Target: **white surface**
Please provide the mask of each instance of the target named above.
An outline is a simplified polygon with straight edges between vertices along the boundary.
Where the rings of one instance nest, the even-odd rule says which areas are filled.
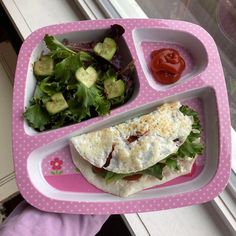
[[[227,235],[228,236],[233,235],[227,228],[216,213],[210,203],[206,204],[198,205],[193,206],[157,212],[144,213],[138,214],[142,222],[148,230],[149,235],[162,236],[178,235],[204,236],[208,236],[212,235],[217,236]]]
[[[13,85],[14,79],[15,69],[16,67],[17,57],[16,53],[13,48],[10,42],[9,41],[5,41],[0,43],[0,52],[1,52],[0,56],[0,60],[2,63],[2,67],[3,65],[6,74],[12,85]]]
[[[31,32],[31,30],[28,25],[18,7],[14,1],[12,0],[0,0],[0,1],[3,6],[5,10],[8,14],[10,19],[11,19],[13,24],[14,24],[15,28],[22,39],[25,39]]]
[[[65,22],[73,21],[77,21],[84,18],[79,9],[73,1],[61,0],[39,0],[41,1],[35,0],[1,0],[4,7],[11,18],[16,28],[20,34],[23,39],[24,39],[33,31],[44,26]]]
[[[105,15],[101,11],[97,3],[97,1],[91,0],[74,0],[74,2],[75,2],[86,17],[86,19],[94,20],[97,19],[101,19],[105,18]]]
[[[236,174],[236,131],[232,128],[231,127],[231,131],[232,145],[232,169],[233,169],[235,170],[235,174]]]
[[[152,212],[136,214],[125,214],[123,218],[132,235],[139,236],[144,236],[148,235],[155,236],[168,236],[173,235],[180,236],[178,235],[187,236],[212,236],[210,235],[219,236],[223,235],[228,236],[233,236],[235,232],[229,230],[224,222],[216,212],[211,203],[205,203],[207,204],[197,205],[176,209],[168,210],[157,212]]]
[[[226,224],[229,229],[236,234],[236,219],[235,221],[236,207],[235,201],[234,199],[228,190],[227,188],[220,196],[214,199],[215,200],[211,202],[214,207],[214,209],[218,212],[221,217],[222,221]]]
[[[130,232],[133,236],[148,236],[150,235],[147,228],[145,226],[139,216],[139,214],[124,214],[126,215],[122,215],[122,219],[123,219]]]
[[[10,81],[1,63],[0,65],[0,115],[0,131],[1,129],[0,136],[0,147],[1,153],[0,178],[13,171],[12,155],[11,136],[11,132],[9,132],[11,129],[11,122],[12,92],[12,86]]]
[[[109,0],[110,2],[117,11],[121,17],[122,18],[147,18],[146,14],[145,14],[136,2],[135,0]]]
[[[1,152],[0,159],[0,201],[3,201],[17,191],[14,172],[12,154],[11,131],[11,118],[12,96],[12,81],[13,73],[12,68],[10,65],[15,63],[16,59],[16,56],[9,42],[2,42],[0,45],[0,115],[0,148]],[[9,61],[9,55],[13,56]]]
[[[115,18],[147,18],[146,14],[145,14],[136,2],[137,1],[131,0],[74,0],[74,1],[79,7],[88,19],[92,19]]]
[[[199,235],[203,236],[218,235],[224,235],[226,236],[231,235],[225,227],[219,215],[213,216],[217,213],[211,209],[212,208],[207,206],[211,203],[203,205],[193,206],[186,208],[171,210],[164,212],[156,212],[139,214],[126,214],[124,217],[128,223],[131,230],[132,228],[133,235],[141,236],[150,235],[159,235],[163,236],[168,235],[175,235],[190,236]],[[42,4],[38,1],[34,1],[30,8],[28,4],[25,9],[25,0],[20,0],[16,1],[12,0],[0,0],[14,23],[22,38],[26,38],[30,33],[32,29],[38,28],[43,23],[39,22],[43,19],[44,24],[48,25],[52,22],[54,23],[59,21],[59,17],[70,20],[78,19],[76,15],[72,9],[68,9],[69,7],[65,0],[51,0],[53,7],[58,8],[58,14],[51,15],[50,20],[46,16],[44,7],[43,12],[38,13],[38,4]],[[36,22],[32,21],[30,15],[35,14]],[[178,234],[173,231],[173,227],[177,227]],[[46,6],[51,3],[45,0],[41,2],[46,2]],[[128,6],[127,8],[127,12],[132,12]],[[191,224],[187,223],[189,218],[191,218]],[[236,153],[234,152],[232,157],[236,158]],[[153,221],[156,217],[156,222],[153,226]],[[232,146],[236,146],[235,139]],[[234,224],[236,218],[232,218]],[[193,219],[196,219],[197,224],[196,225]],[[174,222],[172,225],[170,219]],[[25,11],[27,15],[23,15]],[[128,5],[124,4],[125,8]],[[224,208],[227,212],[227,207]],[[152,222],[151,227],[149,222]],[[159,233],[164,231],[164,234]],[[125,11],[122,8],[121,11]],[[215,231],[215,234],[211,233]]]

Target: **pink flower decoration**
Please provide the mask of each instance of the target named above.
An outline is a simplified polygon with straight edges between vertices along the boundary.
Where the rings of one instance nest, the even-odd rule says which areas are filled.
[[[51,161],[50,164],[52,166],[52,170],[61,170],[63,162],[63,161],[58,158],[53,158],[55,159]]]

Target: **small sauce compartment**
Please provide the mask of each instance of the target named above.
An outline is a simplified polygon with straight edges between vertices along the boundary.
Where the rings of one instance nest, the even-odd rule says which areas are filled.
[[[149,83],[154,89],[163,91],[180,84],[193,78],[203,72],[207,66],[208,62],[208,56],[205,48],[201,41],[190,33],[184,31],[180,31],[168,29],[156,28],[138,28],[133,30],[132,34],[136,50],[141,66],[146,77]],[[162,48],[172,48],[177,50],[185,62],[185,68],[180,78],[177,82],[171,84],[165,85],[160,83],[155,80],[150,70],[151,52],[155,50],[161,49]]]
[[[45,34],[52,35],[61,42],[65,39],[72,43],[83,43],[101,41],[105,38],[110,28],[103,28],[105,29],[87,30],[77,31],[60,34],[52,34],[46,30],[40,33],[41,40],[37,39],[39,42],[36,46],[32,51],[29,57],[29,61],[27,71],[24,102],[24,107],[28,107],[33,96],[36,83],[36,79],[33,73],[33,66],[34,62],[40,58],[41,54],[47,54],[49,51],[44,43],[43,38]],[[119,52],[121,59],[121,70],[127,66],[132,60],[132,56],[129,49],[124,37],[122,35],[118,42]],[[126,102],[109,110],[112,110],[123,105],[133,101],[138,94],[139,86],[139,82],[137,76],[136,68],[134,68],[134,72],[132,78],[134,81],[134,88],[132,94]],[[45,132],[49,132],[53,129],[51,129],[45,131],[39,132],[29,126],[27,122],[24,119],[24,131],[29,135],[34,135]],[[85,120],[93,119],[95,117],[99,117],[97,116],[93,116],[86,119]],[[65,125],[57,129],[67,126]]]

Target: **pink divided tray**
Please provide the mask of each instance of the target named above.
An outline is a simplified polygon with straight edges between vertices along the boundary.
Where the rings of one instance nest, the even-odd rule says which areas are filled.
[[[42,210],[54,212],[81,214],[115,214],[151,211],[173,208],[206,202],[217,196],[225,187],[228,181],[231,165],[231,152],[230,119],[227,94],[222,67],[216,45],[210,35],[199,26],[181,21],[149,19],[120,19],[118,20],[103,20],[74,22],[44,27],[32,33],[24,42],[19,54],[15,78],[13,102],[13,124],[12,128],[14,161],[18,187],[24,198],[32,205]],[[178,100],[189,105],[199,112],[202,125],[204,129],[203,138],[205,147],[203,155],[198,158],[190,174],[183,176],[159,186],[142,191],[127,198],[122,198],[102,192],[87,182],[73,164],[68,145],[68,139],[75,135],[113,125],[135,116],[151,111],[164,102]],[[55,35],[59,39],[66,38],[70,40],[79,42],[94,40],[103,34],[112,24],[121,24],[125,29],[121,50],[128,63],[133,57],[136,67],[136,86],[132,98],[125,104],[111,111],[110,115],[103,117],[96,117],[77,124],[50,131],[38,133],[30,128],[25,122],[22,115],[34,91],[35,81],[32,71],[32,64],[46,48],[42,42],[45,34]],[[186,69],[180,80],[174,84],[164,86],[156,83],[150,73],[148,68],[150,52],[161,47],[169,47],[176,48],[186,60]],[[53,169],[56,161],[61,166],[57,171]]]

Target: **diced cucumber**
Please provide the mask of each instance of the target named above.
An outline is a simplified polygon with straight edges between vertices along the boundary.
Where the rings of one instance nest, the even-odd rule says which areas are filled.
[[[89,88],[95,84],[97,80],[98,74],[96,70],[91,66],[90,66],[86,69],[85,69],[82,67],[81,67],[76,71],[75,75],[77,80],[84,84],[85,86]]]
[[[33,71],[36,76],[41,76],[43,77],[52,75],[54,71],[54,61],[50,56],[46,55],[42,55],[39,59],[39,60],[34,63],[33,67]]]
[[[107,79],[104,81],[105,94],[106,93],[108,99],[110,99],[118,97],[124,95],[125,89],[125,85],[124,81],[120,80],[116,80],[114,76],[113,78]]]
[[[106,37],[103,42],[103,43],[100,42],[95,45],[94,50],[95,53],[107,60],[110,61],[114,55],[117,49],[117,47],[116,43],[112,38]]]
[[[60,92],[57,93],[51,96],[50,100],[46,103],[46,107],[47,111],[51,114],[55,114],[66,109],[67,107],[68,109],[68,105],[62,93]]]

